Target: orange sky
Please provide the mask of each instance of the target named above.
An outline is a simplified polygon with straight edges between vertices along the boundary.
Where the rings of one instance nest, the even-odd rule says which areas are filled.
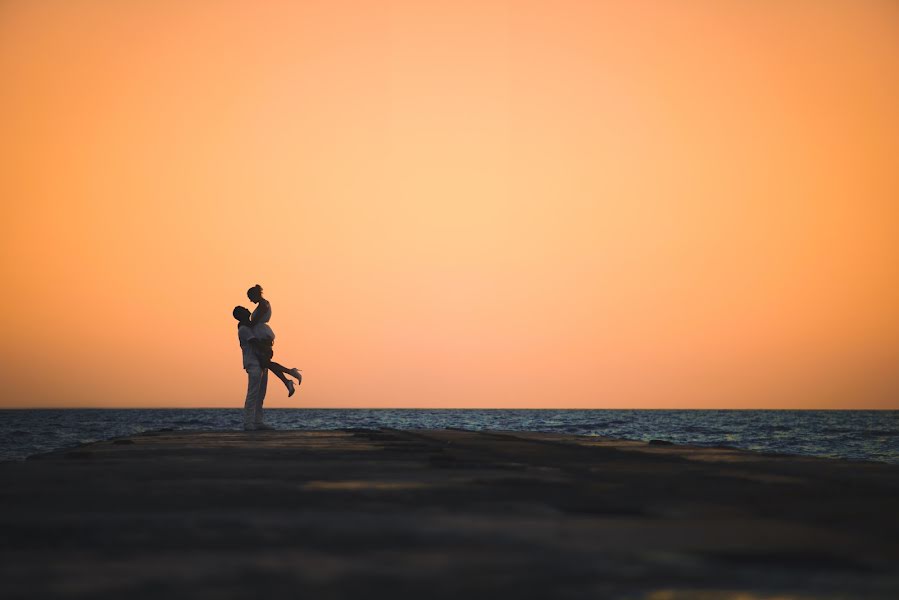
[[[3,407],[242,406],[245,383],[231,310],[258,281],[273,304],[277,357],[306,373],[300,394],[288,400],[273,378],[266,406],[367,407],[899,408],[899,4],[891,0],[465,1],[153,2],[5,0],[0,6],[0,193],[4,211],[2,308],[8,324],[0,362]]]

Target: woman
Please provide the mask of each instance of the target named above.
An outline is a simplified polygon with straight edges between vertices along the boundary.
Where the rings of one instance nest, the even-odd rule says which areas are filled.
[[[277,376],[287,388],[289,397],[295,393],[294,382],[287,378],[286,373],[297,379],[297,385],[301,384],[302,376],[297,368],[289,369],[271,360],[273,356],[273,346],[275,335],[268,323],[271,317],[271,304],[262,297],[262,288],[258,283],[247,291],[248,299],[257,305],[250,318],[250,323],[258,341],[259,353],[258,357],[261,364]]]

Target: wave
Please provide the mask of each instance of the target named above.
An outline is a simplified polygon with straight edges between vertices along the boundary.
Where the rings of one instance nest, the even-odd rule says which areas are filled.
[[[895,437],[899,436],[899,431],[893,430],[864,430],[856,433],[861,437],[868,438],[891,437]]]

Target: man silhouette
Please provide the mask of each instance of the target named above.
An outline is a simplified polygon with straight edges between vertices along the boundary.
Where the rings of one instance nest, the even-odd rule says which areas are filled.
[[[244,430],[268,430],[273,428],[263,422],[263,403],[267,388],[268,369],[262,366],[257,353],[256,345],[259,343],[254,333],[250,320],[251,313],[247,308],[240,306],[234,308],[232,315],[238,322],[238,336],[243,358],[243,366],[248,375],[248,385],[244,411]]]

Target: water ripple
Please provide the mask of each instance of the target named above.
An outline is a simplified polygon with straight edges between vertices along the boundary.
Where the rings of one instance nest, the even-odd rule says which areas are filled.
[[[709,446],[725,445],[754,450],[899,463],[899,411],[773,411],[707,410],[553,410],[359,409],[274,409],[266,411],[266,420],[277,428],[298,430],[389,427],[411,429],[440,429],[449,427],[479,430],[539,431],[642,440],[658,439]],[[242,411],[238,409],[72,410],[0,410],[0,460],[19,460],[36,453],[73,446],[85,441],[132,435],[144,431],[168,428],[175,429],[236,430],[242,422]]]

